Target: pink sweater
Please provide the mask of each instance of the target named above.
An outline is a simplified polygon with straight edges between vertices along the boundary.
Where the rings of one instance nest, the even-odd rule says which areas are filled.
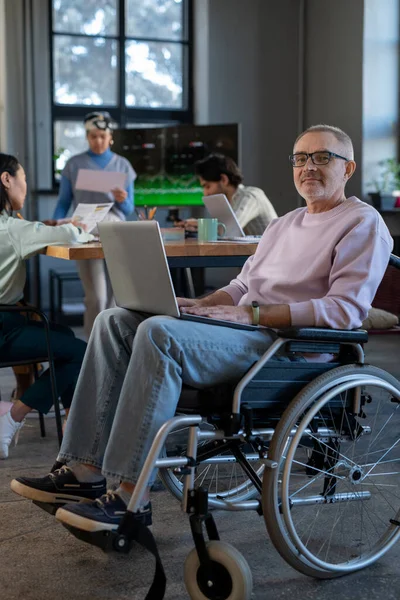
[[[232,297],[235,305],[249,305],[255,299],[260,305],[277,304],[289,304],[293,326],[314,326],[347,329],[358,328],[366,317],[379,284],[387,267],[393,241],[383,220],[375,209],[355,197],[351,197],[330,211],[317,214],[309,214],[306,208],[299,208],[271,222],[261,239],[256,253],[247,260],[239,276],[222,289]]]

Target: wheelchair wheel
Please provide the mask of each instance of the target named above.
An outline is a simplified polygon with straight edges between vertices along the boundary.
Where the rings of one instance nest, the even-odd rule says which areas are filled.
[[[278,469],[265,471],[263,485],[263,509],[266,525],[272,541],[285,560],[298,570],[308,575],[323,578],[334,577],[366,567],[382,556],[398,540],[400,533],[400,383],[386,371],[370,366],[347,365],[325,373],[303,389],[284,412],[271,442],[269,458],[280,463]],[[357,389],[361,391],[361,408],[358,414],[353,413],[354,399]]]
[[[191,600],[250,600],[253,585],[250,567],[240,552],[229,544],[219,541],[211,541],[206,544],[212,563],[212,574],[207,570],[201,567],[196,549],[192,550],[185,561],[184,572],[185,585]]]
[[[195,485],[207,487],[209,494],[209,507],[223,509],[227,507],[227,503],[233,504],[254,498],[259,494],[248,477],[229,449],[224,449],[224,445],[220,445],[217,452],[213,451],[214,441],[200,441],[198,448],[198,466],[196,470]],[[178,500],[182,500],[184,478],[179,469],[169,468],[161,468],[158,474],[165,486]],[[182,455],[186,453],[187,434],[188,430],[185,428],[181,430],[173,432],[168,438],[164,456],[173,455]],[[257,474],[261,479],[264,469],[264,465],[260,460],[258,454],[244,442],[240,448]],[[200,425],[201,430],[214,430],[214,426],[204,421]],[[215,453],[214,457],[209,455]]]

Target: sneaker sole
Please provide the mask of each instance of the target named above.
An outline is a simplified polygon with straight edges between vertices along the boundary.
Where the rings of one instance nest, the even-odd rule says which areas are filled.
[[[69,494],[64,494],[60,493],[58,494],[47,492],[33,488],[32,488],[13,479],[10,485],[12,491],[21,496],[30,500],[47,503],[56,504],[62,504],[74,502],[93,502],[93,498],[86,498]]]
[[[65,509],[59,508],[56,513],[55,518],[62,523],[81,530],[94,533],[94,532],[107,531],[116,531],[119,525],[113,525],[105,523],[99,521],[95,521],[82,516],[80,516]]]
[[[63,508],[59,508],[56,513],[55,518],[60,522],[66,525],[85,531],[93,533],[104,531],[117,531],[119,525],[113,525],[98,521],[93,520],[73,513]],[[148,529],[152,530],[152,525],[147,525]]]

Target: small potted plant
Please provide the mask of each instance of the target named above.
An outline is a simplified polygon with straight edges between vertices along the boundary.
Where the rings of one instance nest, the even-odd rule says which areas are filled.
[[[370,183],[374,190],[368,194],[371,200],[372,205],[378,210],[392,209],[396,201],[395,198],[400,197],[400,165],[397,159],[391,158],[379,161],[380,172],[377,177],[373,179]]]
[[[63,158],[63,154],[65,153],[66,149],[62,147],[61,147],[57,149],[53,155],[54,173],[56,181],[60,181],[62,169],[60,163],[60,159]],[[66,161],[66,159],[64,156],[64,164],[62,164],[62,168],[63,167]]]

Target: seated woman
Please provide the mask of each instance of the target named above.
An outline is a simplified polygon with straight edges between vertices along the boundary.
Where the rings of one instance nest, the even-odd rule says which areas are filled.
[[[67,224],[57,227],[48,227],[42,223],[13,218],[12,212],[21,210],[25,201],[27,187],[24,169],[15,157],[0,152],[0,304],[15,305],[22,299],[26,276],[25,259],[40,252],[45,247],[53,244],[91,241],[94,237],[72,224]],[[23,314],[2,312],[0,308],[0,359],[6,361],[29,359],[46,354],[46,342],[43,324],[37,321],[30,321]],[[0,459],[7,458],[11,441],[23,425],[25,417],[33,408],[43,413],[48,412],[52,404],[49,374],[46,370],[15,402],[0,402]],[[86,348],[86,343],[76,338],[70,329],[56,325],[51,327],[50,340],[54,356],[58,390],[65,409],[69,409]]]

